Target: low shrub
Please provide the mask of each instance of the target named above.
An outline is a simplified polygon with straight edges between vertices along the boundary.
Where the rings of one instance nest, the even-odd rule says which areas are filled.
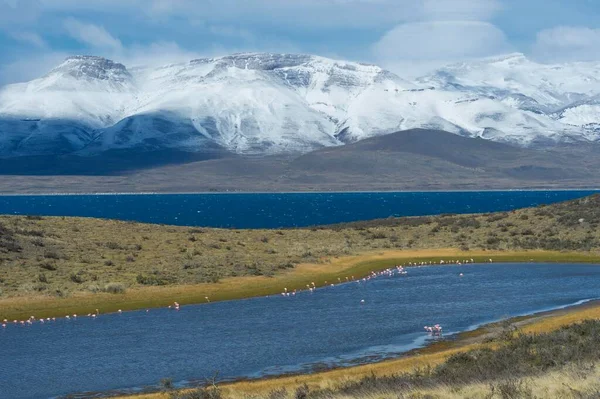
[[[57,252],[53,250],[49,250],[44,252],[44,257],[48,259],[52,259],[57,260],[61,258],[60,254]]]
[[[113,294],[120,294],[125,293],[126,289],[124,285],[120,283],[109,283],[104,286],[104,292],[105,292]]]
[[[319,392],[312,392],[310,397],[326,397],[332,393],[362,397],[378,392],[393,392],[401,395],[406,389],[441,386],[459,386],[464,384],[494,382],[493,390],[499,397],[514,398],[530,398],[530,388],[518,379],[539,375],[570,364],[581,364],[587,361],[597,360],[600,356],[600,320],[588,320],[583,322],[563,327],[550,333],[531,335],[504,334],[505,343],[494,350],[489,348],[477,349],[458,353],[451,356],[443,363],[433,368],[425,368],[414,372],[382,377],[371,376],[343,385],[335,392],[326,390]]]
[[[115,242],[108,242],[104,244],[108,249],[115,250],[122,250],[123,248],[121,245]]]
[[[39,265],[42,269],[50,271],[56,271],[57,269],[57,265],[51,262],[43,262]]]
[[[170,282],[168,280],[159,276],[155,275],[148,275],[138,274],[136,278],[137,283],[140,284],[144,285],[159,286],[166,285]]]
[[[85,280],[82,275],[81,273],[71,273],[69,277],[72,282],[79,284],[80,284],[86,281]]]

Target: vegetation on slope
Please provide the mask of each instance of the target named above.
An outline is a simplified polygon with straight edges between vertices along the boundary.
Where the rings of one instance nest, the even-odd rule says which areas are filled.
[[[302,229],[268,230],[234,230],[153,225],[109,220],[78,218],[0,216],[0,292],[3,297],[41,295],[63,297],[78,292],[101,293],[121,293],[127,289],[154,286],[174,286],[202,283],[215,283],[227,277],[280,275],[300,264],[326,264],[335,258],[380,251],[455,248],[465,251],[516,251],[520,250],[595,251],[600,249],[600,195],[559,204],[509,212],[475,215],[446,215],[435,217],[396,218],[331,226]]]

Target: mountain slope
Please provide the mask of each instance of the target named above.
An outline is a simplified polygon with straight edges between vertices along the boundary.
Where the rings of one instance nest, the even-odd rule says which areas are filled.
[[[321,149],[299,156],[278,156],[250,157],[227,153],[208,154],[183,152],[155,151],[148,153],[112,151],[93,156],[29,157],[14,159],[0,159],[0,184],[4,192],[194,192],[217,191],[266,191],[433,190],[539,188],[581,188],[600,187],[598,145],[578,146],[567,146],[552,150],[539,150],[517,147],[478,138],[463,137],[447,132],[416,129],[371,138],[342,146]]]
[[[374,179],[387,176],[392,180],[401,179],[431,181],[436,183],[465,181],[481,179],[503,179],[517,181],[541,181],[581,179],[586,180],[594,177],[594,170],[582,162],[574,162],[570,154],[519,148],[478,138],[467,138],[441,131],[418,129],[414,129],[384,136],[371,138],[339,148],[318,150],[295,159],[291,164],[291,169],[295,171],[323,173],[339,173],[349,175],[360,175],[371,174]],[[594,163],[600,165],[600,161]]]
[[[89,156],[112,150],[212,152],[216,151],[257,155],[306,153],[319,148],[339,146],[372,137],[415,128],[443,130],[467,137],[477,137],[523,146],[563,143],[594,142],[600,137],[597,97],[600,93],[600,65],[589,63],[554,65],[535,64],[520,54],[448,66],[429,76],[410,82],[376,66],[305,55],[246,53],[222,57],[201,59],[155,68],[141,67],[129,69],[123,65],[100,57],[84,56],[71,57],[43,77],[26,83],[7,86],[0,91],[0,157],[67,154]]]

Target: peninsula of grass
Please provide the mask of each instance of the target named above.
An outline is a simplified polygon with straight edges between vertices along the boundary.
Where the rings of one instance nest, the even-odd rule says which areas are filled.
[[[38,317],[63,316],[67,314],[140,309],[165,306],[175,301],[186,304],[242,298],[280,293],[284,287],[289,290],[305,288],[307,284],[324,285],[361,277],[373,271],[401,264],[472,259],[476,262],[529,262],[600,263],[600,195],[573,201],[510,212],[472,215],[444,215],[432,217],[396,218],[303,229],[249,230],[197,228],[155,225],[87,218],[0,216],[0,318],[19,319],[34,315]]]

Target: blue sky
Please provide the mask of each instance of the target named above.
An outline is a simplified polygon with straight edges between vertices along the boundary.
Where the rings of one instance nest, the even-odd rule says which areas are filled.
[[[158,64],[244,51],[299,52],[380,64],[402,75],[413,76],[447,63],[519,51],[539,62],[556,62],[600,60],[600,0],[0,0],[0,85],[29,79],[42,75],[68,55],[79,54],[102,55],[129,65]]]

